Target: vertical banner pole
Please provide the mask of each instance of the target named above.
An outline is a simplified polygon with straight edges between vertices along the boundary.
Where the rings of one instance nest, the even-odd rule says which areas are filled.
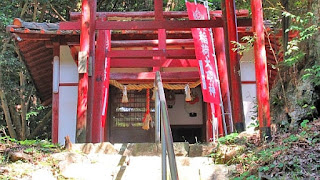
[[[225,116],[224,112],[224,108],[222,98],[220,83],[219,73],[218,72],[216,73],[217,75],[218,87],[220,102],[219,107],[221,107],[216,110],[221,111],[223,112],[219,114],[223,115],[222,116],[222,120],[224,132],[225,136],[226,135],[228,134],[226,124]],[[212,55],[214,60],[214,64],[217,71],[218,70],[217,60],[215,52],[214,40],[212,30],[212,28],[209,28],[210,35],[212,47],[213,49],[213,53]],[[210,13],[208,3],[208,1],[205,1],[204,4],[207,10],[208,21],[209,19],[210,21]],[[219,115],[218,118],[220,118]]]
[[[271,122],[270,117],[269,91],[268,83],[267,64],[265,45],[264,29],[263,16],[262,2],[259,0],[251,0],[252,18],[253,32],[256,37],[254,44],[255,65],[256,81],[257,94],[258,110],[258,121],[259,119],[261,137],[265,137],[269,140],[271,140],[271,131],[270,126]]]
[[[224,113],[223,111],[221,112],[225,114],[225,120],[227,124],[227,131],[230,133],[234,132],[233,127],[233,123],[231,106],[229,89],[228,74],[226,61],[225,48],[224,35],[223,28],[214,28],[213,30],[215,47],[217,60],[219,77],[220,82],[221,94],[222,99],[224,108]]]
[[[229,79],[230,89],[232,100],[231,102],[233,119],[237,132],[241,132],[245,130],[244,119],[243,103],[242,96],[241,82],[240,67],[240,61],[239,56],[237,51],[233,51],[234,46],[231,42],[238,42],[237,23],[236,19],[235,6],[235,0],[223,0],[221,1],[223,16],[224,19],[227,23],[225,28],[224,26],[225,34],[227,39],[226,44],[226,49],[228,49],[228,53],[226,53],[229,67],[228,69],[229,75]]]

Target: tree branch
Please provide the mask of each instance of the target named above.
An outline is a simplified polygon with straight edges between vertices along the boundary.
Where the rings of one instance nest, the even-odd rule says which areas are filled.
[[[67,20],[61,15],[60,14],[53,6],[50,2],[49,4],[51,8],[56,14],[58,16],[60,20],[65,21]]]

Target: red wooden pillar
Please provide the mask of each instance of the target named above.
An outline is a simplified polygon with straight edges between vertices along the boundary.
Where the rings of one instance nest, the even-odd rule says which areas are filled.
[[[88,65],[89,63],[88,70],[88,106],[87,115],[88,113],[87,120],[86,139],[87,143],[92,141],[92,121],[93,123],[95,117],[93,115],[93,109],[95,109],[94,90],[95,79],[93,76],[95,69],[95,34],[96,14],[96,7],[97,1],[95,0],[89,0],[90,13],[89,38],[89,58]]]
[[[260,132],[263,138],[266,136],[268,140],[271,140],[270,122],[270,114],[269,93],[268,80],[267,67],[267,63],[265,45],[264,28],[263,17],[262,0],[251,0],[252,18],[253,32],[256,36],[256,40],[254,42],[255,69],[256,77],[257,98],[258,106],[258,117],[260,128]]]
[[[54,55],[53,64],[53,85],[52,104],[52,143],[58,143],[58,136],[59,128],[58,130],[59,124],[59,92],[60,72],[60,45],[58,42],[54,42],[53,45],[53,57]]]
[[[102,120],[102,124],[104,137],[103,141],[109,141],[108,124],[108,118],[107,113],[109,96],[110,92],[109,88],[110,72],[110,68],[111,64],[110,62],[110,58],[105,58],[104,65],[105,68],[104,73],[104,84],[103,88],[104,88],[103,94],[103,98],[102,115],[101,113]],[[106,41],[105,40],[106,48],[106,52],[105,56],[111,49],[111,31],[109,30],[107,30],[103,33],[105,33]]]
[[[213,29],[214,39],[214,43],[218,67],[218,71],[220,80],[220,84],[221,92],[225,114],[225,119],[227,126],[228,132],[233,132],[232,112],[231,108],[230,97],[229,89],[228,74],[226,61],[225,46],[224,37],[224,33],[223,28],[215,28]]]
[[[242,91],[241,87],[240,66],[239,57],[238,53],[232,50],[234,46],[232,43],[232,41],[238,42],[237,24],[235,10],[235,0],[222,0],[222,9],[224,21],[226,22],[224,29],[226,38],[226,47],[228,53],[226,53],[227,57],[227,61],[229,66],[228,71],[229,75],[230,91],[232,101],[231,101],[233,121],[237,132],[241,132],[245,130],[244,121],[244,113],[243,108]]]
[[[161,0],[156,0],[154,1],[155,19],[157,21],[162,21],[164,20],[163,13],[163,1]],[[166,33],[165,29],[158,29],[158,50],[164,50],[165,52],[166,46]],[[166,58],[167,57],[161,56],[163,57],[154,57],[154,60],[159,61],[162,63],[165,62]],[[160,67],[153,67],[153,71],[160,71]]]
[[[93,74],[94,83],[94,87],[93,104],[92,117],[93,115],[92,124],[92,141],[93,143],[97,143],[102,141],[101,130],[102,132],[102,115],[103,105],[104,77],[105,66],[106,48],[106,31],[104,30],[99,30],[98,33],[97,38],[96,53],[95,70]]]
[[[88,63],[89,47],[89,43],[90,39],[89,39],[90,17],[90,7],[88,1],[89,0],[83,0],[82,2],[81,25],[80,44],[80,48],[78,64],[79,77],[78,92],[77,118],[76,133],[76,142],[82,142],[82,143],[86,141],[87,118],[87,117],[88,83]]]

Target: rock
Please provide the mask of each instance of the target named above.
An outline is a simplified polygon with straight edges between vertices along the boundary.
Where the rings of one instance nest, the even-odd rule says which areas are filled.
[[[72,143],[70,139],[69,135],[65,137],[65,147],[64,147],[67,151],[71,151],[72,149]]]
[[[154,143],[135,143],[133,144],[128,144],[126,149],[125,150],[123,155],[126,156],[159,156],[161,152],[161,148],[159,151],[158,149],[160,148]]]
[[[87,143],[85,144],[81,147],[81,151],[86,154],[89,154],[94,152],[94,145],[91,143]]]
[[[290,123],[290,128],[297,127],[298,123],[302,120],[307,119],[314,117],[318,113],[316,108],[310,108],[313,106],[317,106],[319,99],[319,94],[315,88],[313,83],[309,79],[305,80],[301,80],[301,76],[306,73],[302,70],[296,77],[292,77],[289,82],[284,82],[288,84],[285,87],[285,92],[286,102],[283,96],[283,91],[280,82],[277,83],[275,87],[271,91],[271,117],[273,118],[273,122],[283,125]],[[287,107],[285,107],[285,102],[287,103]],[[305,68],[309,68],[307,65]]]
[[[4,175],[9,173],[9,169],[6,167],[0,167],[0,174]]]
[[[14,162],[19,161],[17,160],[27,161],[31,160],[31,156],[19,151],[20,152],[16,152],[10,151],[8,155],[11,161]]]
[[[188,156],[189,152],[189,143],[185,142],[177,142],[173,143],[174,152],[176,156]]]
[[[209,156],[213,151],[216,147],[216,145],[211,143],[207,143],[209,144],[191,144],[190,147],[189,153],[189,157]]]
[[[118,152],[111,143],[107,142],[102,142],[104,143],[100,143],[94,144],[95,149],[95,153],[111,154],[117,154]]]
[[[81,143],[76,144],[72,144],[72,150],[76,152],[81,152],[87,154],[97,153],[108,154],[117,154],[118,152],[118,151],[111,143],[107,142],[102,142],[104,143],[94,143],[96,144],[90,143],[85,143],[79,144]]]

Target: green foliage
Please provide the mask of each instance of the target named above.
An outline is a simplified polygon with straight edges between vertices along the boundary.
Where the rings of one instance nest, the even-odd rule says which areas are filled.
[[[306,52],[302,51],[301,52],[300,44],[310,39],[314,34],[318,32],[318,26],[317,24],[313,24],[315,17],[313,13],[309,12],[303,15],[303,18],[302,16],[294,15],[286,11],[285,11],[281,14],[286,17],[290,17],[293,21],[290,27],[285,31],[288,32],[290,31],[295,32],[299,32],[299,36],[296,37],[292,40],[288,42],[287,52],[285,52],[285,61],[284,61],[286,65],[291,66],[295,64],[305,57]]]
[[[301,127],[303,128],[307,128],[307,124],[309,123],[309,120],[303,120],[302,124],[301,122]]]
[[[291,135],[287,138],[283,140],[283,142],[288,143],[294,142],[298,141],[299,137],[296,137],[298,136],[291,134],[293,135]]]
[[[305,73],[302,77],[302,80],[309,80],[313,83],[314,83],[315,86],[319,86],[320,84],[320,65],[316,64],[317,65],[314,65],[310,68],[305,69]]]
[[[236,139],[237,138],[239,134],[237,133],[232,133],[223,137],[220,137],[218,140],[219,143],[224,144],[231,144],[235,143]]]
[[[54,144],[51,142],[47,140],[38,140],[40,139],[32,140],[23,140],[19,141],[15,139],[8,136],[3,136],[5,137],[0,137],[0,143],[4,144],[8,144],[13,143],[18,144],[24,147],[26,147],[25,151],[31,151],[30,148],[35,147],[37,147],[44,151],[48,151],[45,149],[56,148],[60,148],[59,144]]]
[[[241,41],[245,43],[244,44],[242,43],[237,42],[233,41],[231,42],[234,46],[235,47],[231,49],[234,51],[239,51],[237,52],[241,55],[243,55],[244,52],[247,52],[253,48],[253,44],[256,38],[255,36],[245,36],[241,38]]]

